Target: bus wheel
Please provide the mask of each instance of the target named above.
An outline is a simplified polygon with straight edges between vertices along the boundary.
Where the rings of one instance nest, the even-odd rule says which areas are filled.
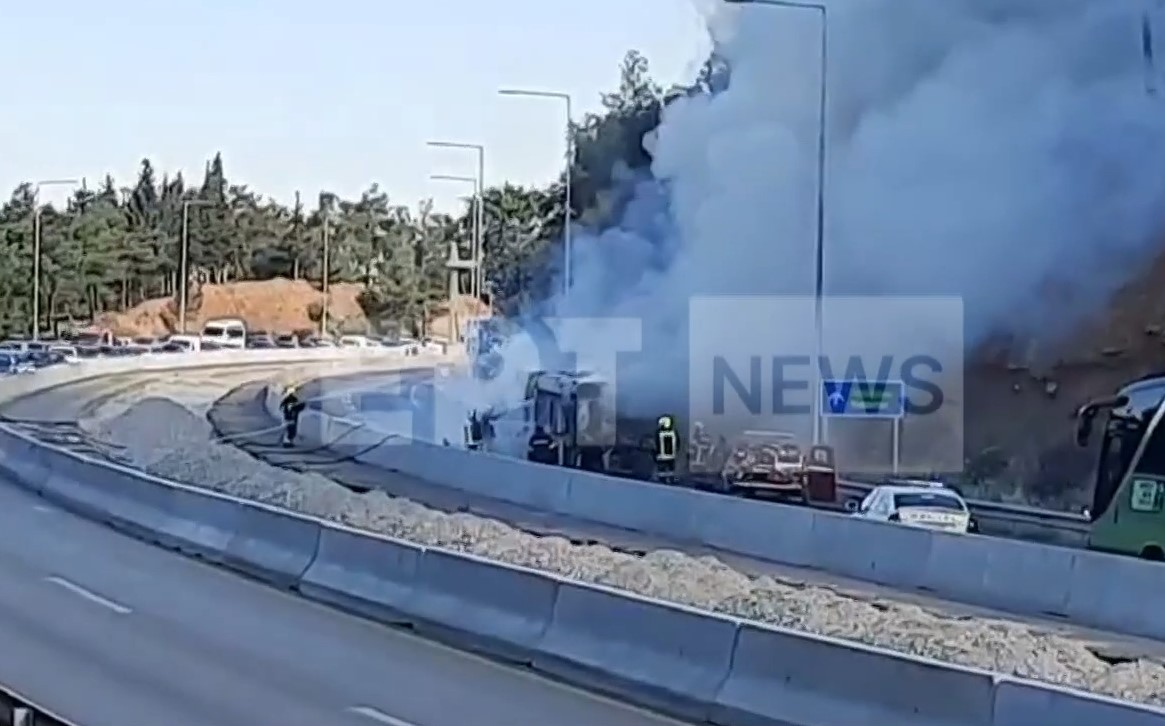
[[[1140,557],[1147,560],[1160,562],[1165,560],[1165,551],[1163,551],[1161,547],[1155,545],[1151,545],[1144,548],[1141,552]]]

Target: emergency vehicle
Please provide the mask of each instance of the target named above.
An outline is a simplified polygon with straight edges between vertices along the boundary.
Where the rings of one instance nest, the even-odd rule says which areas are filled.
[[[936,482],[916,482],[876,486],[859,506],[853,516],[879,521],[961,534],[976,531],[976,526],[965,501],[957,492]]]

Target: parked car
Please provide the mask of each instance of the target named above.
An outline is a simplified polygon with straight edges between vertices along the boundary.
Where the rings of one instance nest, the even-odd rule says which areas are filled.
[[[264,331],[255,331],[247,334],[245,341],[245,347],[251,349],[270,349],[276,347],[273,337],[268,333]]]

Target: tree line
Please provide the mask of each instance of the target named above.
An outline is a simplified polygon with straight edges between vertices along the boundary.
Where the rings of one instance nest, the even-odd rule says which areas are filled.
[[[75,188],[63,208],[37,204],[34,183],[21,184],[0,208],[0,253],[6,261],[0,268],[0,335],[27,334],[32,331],[35,229],[40,229],[39,329],[48,330],[61,321],[89,321],[102,312],[123,311],[146,299],[176,296],[181,287],[183,229],[187,239],[188,289],[195,292],[200,284],[285,277],[323,283],[326,228],[328,280],[362,284],[361,304],[371,320],[390,320],[414,332],[428,313],[449,295],[447,262],[452,248],[468,259],[473,227],[471,199],[457,216],[437,213],[427,201],[415,208],[397,203],[375,183],[354,200],[324,190],[286,206],[229,179],[221,153],[208,162],[201,180],[193,184],[180,173],[166,174],[145,158],[132,185],[122,186],[109,176],[91,188]],[[622,62],[620,88],[603,96],[603,109],[573,124],[572,218],[577,225],[603,226],[617,213],[607,195],[619,167],[644,168],[651,164],[642,137],[658,124],[662,109],[676,94],[710,92],[718,70],[711,61],[694,87],[664,91],[651,79],[647,59],[633,51]],[[514,311],[546,297],[560,263],[566,195],[562,178],[544,189],[501,184],[483,191],[484,279],[499,311]]]

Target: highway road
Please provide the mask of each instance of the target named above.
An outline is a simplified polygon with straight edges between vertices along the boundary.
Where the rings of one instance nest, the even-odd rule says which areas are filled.
[[[132,539],[48,505],[7,482],[0,482],[0,681],[85,726],[467,726],[674,726],[678,722],[365,621]],[[47,412],[50,399],[67,400],[58,392],[5,413]],[[63,389],[76,407],[77,389]]]

